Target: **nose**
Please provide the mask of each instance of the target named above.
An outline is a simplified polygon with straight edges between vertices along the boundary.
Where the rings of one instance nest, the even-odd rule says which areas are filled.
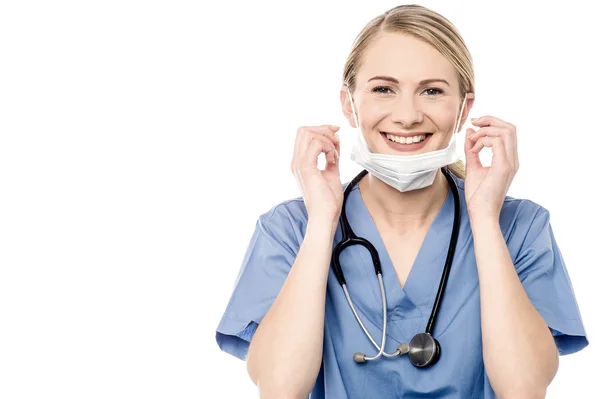
[[[415,124],[421,123],[423,120],[423,114],[419,108],[419,105],[411,95],[400,95],[394,103],[391,114],[392,120],[396,123],[398,123],[407,128]]]

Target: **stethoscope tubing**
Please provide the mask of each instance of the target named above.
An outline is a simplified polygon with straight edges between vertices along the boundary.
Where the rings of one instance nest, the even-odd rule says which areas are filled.
[[[384,351],[387,333],[387,305],[385,288],[383,282],[381,265],[378,253],[374,246],[367,240],[354,234],[346,217],[346,201],[353,187],[368,173],[365,169],[353,179],[344,192],[344,196],[340,221],[342,233],[342,239],[335,247],[332,256],[332,266],[337,279],[343,289],[346,298],[355,317],[362,329],[378,352],[375,356],[370,357],[360,353],[355,354],[354,360],[359,363],[377,359],[382,356],[390,358],[410,352],[409,344],[401,343],[396,351],[390,354]],[[383,316],[382,342],[380,347],[368,331],[360,318],[351,299],[339,260],[342,251],[351,245],[361,245],[369,251],[373,262],[373,266],[379,283],[382,300]],[[448,181],[453,194],[454,202],[454,221],[450,243],[439,286],[425,332],[426,339],[435,341],[432,336],[438,312],[446,286],[457,243],[460,221],[460,201],[457,187],[449,172],[444,167],[442,171]],[[423,348],[414,348],[416,352],[422,352]],[[415,364],[419,367],[424,366]]]

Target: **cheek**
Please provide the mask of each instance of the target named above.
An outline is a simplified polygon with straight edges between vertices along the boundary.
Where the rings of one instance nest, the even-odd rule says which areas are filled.
[[[381,104],[374,101],[366,101],[361,104],[360,111],[360,115],[362,119],[362,123],[365,128],[370,129],[383,119],[385,118],[386,114],[386,108],[381,106]]]
[[[439,103],[428,107],[426,114],[432,122],[433,121],[437,128],[443,131],[451,131],[454,127],[456,120],[458,116],[455,111],[455,105],[450,103]]]

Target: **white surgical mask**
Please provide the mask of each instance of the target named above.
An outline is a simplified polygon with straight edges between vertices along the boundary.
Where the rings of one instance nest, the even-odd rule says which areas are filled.
[[[467,97],[465,96],[449,145],[444,149],[431,152],[413,155],[392,155],[371,153],[362,134],[351,95],[348,89],[352,109],[357,128],[355,141],[350,158],[380,180],[402,192],[424,188],[432,184],[439,168],[452,164],[459,160],[461,155],[457,148],[455,136],[461,120]]]

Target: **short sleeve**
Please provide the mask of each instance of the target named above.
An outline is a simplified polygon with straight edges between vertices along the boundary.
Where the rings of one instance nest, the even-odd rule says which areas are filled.
[[[525,234],[523,244],[516,258],[515,265],[518,275],[531,302],[541,315],[552,332],[560,355],[567,355],[581,350],[587,346],[588,342],[572,285],[565,265],[551,227],[549,212],[540,206],[535,213],[528,230]]]
[[[295,260],[298,250],[298,231],[294,228],[288,215],[284,212],[277,212],[273,210],[259,218],[244,257],[231,297],[216,331],[216,341],[222,350],[240,359],[245,360],[250,342],[255,331],[277,296]]]

